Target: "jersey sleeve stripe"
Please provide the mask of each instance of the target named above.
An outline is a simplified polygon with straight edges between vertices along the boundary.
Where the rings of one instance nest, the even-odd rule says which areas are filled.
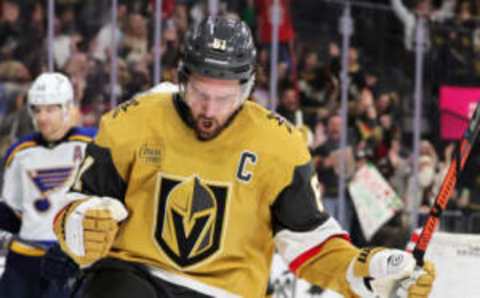
[[[317,255],[323,248],[325,243],[329,240],[333,238],[342,238],[349,241],[351,240],[347,234],[339,234],[337,235],[333,235],[327,239],[319,245],[305,252],[292,261],[289,265],[289,269],[293,272],[295,272],[299,268],[306,262]]]
[[[333,218],[329,218],[328,220],[319,226],[309,231],[293,231],[288,229],[284,229],[277,233],[274,238],[275,244],[280,255],[285,259],[287,263],[292,264],[295,260],[299,259],[296,264],[300,265],[309,259],[304,258],[300,258],[302,255],[324,243],[330,238],[336,236],[344,235],[348,237],[348,233],[342,229],[338,223]]]
[[[20,143],[17,145],[11,148],[10,152],[7,152],[7,154],[5,157],[5,165],[8,167],[12,161],[15,155],[19,152],[28,148],[34,147],[38,144],[34,141],[25,141],[27,142]]]

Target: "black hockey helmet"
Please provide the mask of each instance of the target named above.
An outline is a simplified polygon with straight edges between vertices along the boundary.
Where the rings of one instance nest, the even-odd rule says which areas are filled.
[[[218,79],[233,80],[239,80],[241,84],[248,82],[253,77],[256,63],[256,50],[251,32],[249,28],[243,21],[225,17],[208,17],[202,21],[199,25],[188,30],[185,37],[185,46],[183,60],[180,65],[180,74],[183,78],[187,78],[189,74],[195,73],[206,76]]]

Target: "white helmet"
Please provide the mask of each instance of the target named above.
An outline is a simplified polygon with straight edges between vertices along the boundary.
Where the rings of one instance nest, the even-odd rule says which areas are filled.
[[[63,112],[63,121],[68,124],[70,116],[70,108],[73,104],[73,88],[68,78],[63,74],[55,72],[44,73],[37,77],[30,88],[28,94],[28,109],[32,118],[34,126],[38,127],[33,113],[32,107],[38,105],[61,105]]]
[[[65,107],[69,104],[73,103],[73,88],[69,80],[65,75],[55,72],[50,73],[44,73],[35,79],[28,93],[28,106],[59,104]]]
[[[179,91],[179,86],[173,83],[168,81],[165,81],[156,85],[152,88],[147,91],[147,93],[178,93]]]

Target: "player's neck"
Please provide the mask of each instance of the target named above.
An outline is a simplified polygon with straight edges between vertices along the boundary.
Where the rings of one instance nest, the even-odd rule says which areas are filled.
[[[43,141],[47,147],[53,147],[67,139],[71,132],[72,126],[68,125],[65,125],[53,133],[49,135],[41,134]]]

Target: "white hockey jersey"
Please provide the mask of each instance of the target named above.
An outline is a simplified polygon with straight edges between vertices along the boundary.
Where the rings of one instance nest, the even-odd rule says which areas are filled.
[[[68,203],[65,194],[69,189],[75,177],[79,165],[83,159],[87,143],[92,142],[97,130],[75,127],[70,130],[63,139],[53,144],[46,142],[38,132],[25,137],[10,147],[5,156],[5,166],[4,183],[2,193],[2,200],[22,217],[22,221],[19,236],[23,240],[48,243],[56,240],[52,226],[54,218],[58,211]]]

